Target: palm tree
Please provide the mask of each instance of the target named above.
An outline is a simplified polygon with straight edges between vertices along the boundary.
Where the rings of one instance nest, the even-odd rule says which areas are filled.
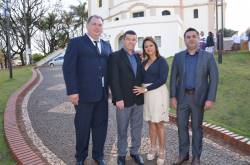
[[[79,2],[81,3],[77,6],[72,6],[74,5],[70,6],[70,7],[72,11],[73,16],[77,17],[76,18],[74,26],[74,29],[77,29],[79,26],[81,29],[81,33],[83,36],[84,32],[84,25],[87,20],[88,16],[87,8],[86,4],[87,6],[86,2],[83,3]]]
[[[45,16],[40,22],[37,26],[37,27],[43,34],[44,38],[39,38],[38,43],[39,46],[43,53],[46,54],[53,52],[56,48],[58,44],[58,41],[57,36],[59,35],[61,28],[60,23],[61,23],[59,18],[57,14],[52,12],[53,13],[48,13],[48,16]],[[48,49],[47,47],[46,45],[48,45]]]

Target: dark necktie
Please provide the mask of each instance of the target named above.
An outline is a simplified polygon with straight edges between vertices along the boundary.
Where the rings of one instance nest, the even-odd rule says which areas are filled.
[[[100,41],[94,41],[96,49],[99,55],[101,54],[100,51],[98,47],[98,42]]]

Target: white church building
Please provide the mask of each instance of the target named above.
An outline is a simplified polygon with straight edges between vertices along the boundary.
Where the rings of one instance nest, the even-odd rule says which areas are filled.
[[[177,52],[185,48],[183,37],[184,31],[189,27],[193,27],[200,31],[204,31],[206,35],[210,31],[215,32],[216,24],[216,19],[215,0],[88,0],[88,15],[98,14],[104,18],[104,29],[103,38],[109,41],[112,46],[113,50],[118,50],[122,45],[121,40],[125,31],[129,30],[133,30],[137,33],[138,41],[136,47],[137,50],[141,50],[142,42],[145,37],[152,36],[156,41],[159,47],[160,54],[166,57],[174,55]]]

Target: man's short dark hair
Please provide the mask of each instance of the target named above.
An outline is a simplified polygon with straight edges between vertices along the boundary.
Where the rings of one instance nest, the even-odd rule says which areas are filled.
[[[187,29],[184,34],[184,39],[185,37],[187,32],[193,31],[197,33],[196,34],[199,36],[199,32],[194,28],[191,27]]]
[[[102,20],[102,23],[104,21],[102,17],[98,15],[93,15],[89,17],[87,21],[87,23],[88,25],[93,18],[100,19]]]
[[[136,34],[133,30],[129,30],[125,32],[123,36],[123,39],[125,39],[126,35],[136,35]]]

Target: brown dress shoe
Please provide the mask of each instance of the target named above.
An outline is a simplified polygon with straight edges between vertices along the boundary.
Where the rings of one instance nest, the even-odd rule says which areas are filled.
[[[173,165],[180,165],[189,160],[189,156],[188,155],[183,157],[181,156],[179,156],[176,162],[173,163]]]
[[[193,156],[191,165],[200,165],[200,158],[198,157],[194,157]]]

